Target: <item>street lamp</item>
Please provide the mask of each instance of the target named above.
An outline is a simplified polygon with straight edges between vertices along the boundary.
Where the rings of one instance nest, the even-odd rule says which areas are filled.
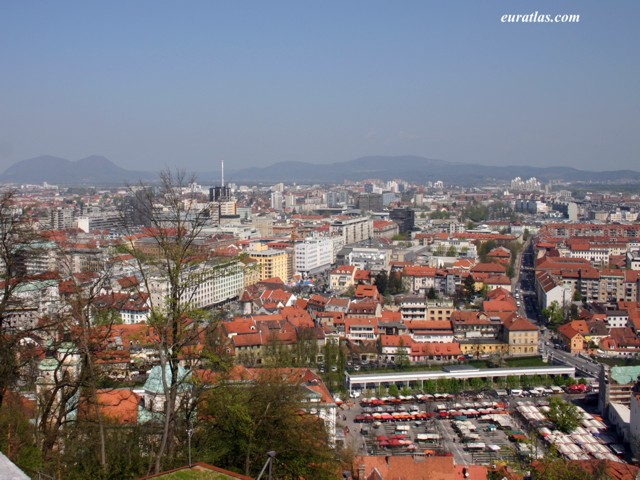
[[[194,432],[193,428],[191,427],[187,429],[188,439],[188,464],[190,468],[192,464],[191,449],[191,439]]]
[[[260,480],[268,466],[269,469],[268,474],[268,480],[272,480],[272,468],[273,460],[276,456],[276,452],[272,450],[267,452],[267,457],[268,457],[261,471],[256,480]]]

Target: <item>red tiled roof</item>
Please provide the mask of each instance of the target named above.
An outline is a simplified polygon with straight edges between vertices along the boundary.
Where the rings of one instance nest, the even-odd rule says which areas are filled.
[[[471,269],[472,274],[479,273],[485,273],[506,274],[506,267],[499,263],[479,263],[474,266]]]
[[[133,425],[137,423],[138,407],[141,397],[130,389],[105,389],[97,391],[97,403],[102,415],[120,424],[126,424]],[[89,410],[87,414],[91,415],[92,411],[91,407],[85,407]]]
[[[503,322],[504,326],[507,330],[514,331],[537,331],[538,327],[527,319],[517,316],[515,318],[509,319]]]

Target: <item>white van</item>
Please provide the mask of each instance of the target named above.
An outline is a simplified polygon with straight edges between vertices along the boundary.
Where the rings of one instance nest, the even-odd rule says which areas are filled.
[[[521,389],[511,389],[510,391],[510,395],[513,396],[517,397],[522,396],[523,392],[523,390]]]

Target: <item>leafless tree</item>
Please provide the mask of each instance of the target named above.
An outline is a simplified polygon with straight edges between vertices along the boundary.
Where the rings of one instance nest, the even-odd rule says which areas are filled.
[[[148,292],[156,292],[162,295],[150,295],[151,311],[150,322],[159,337],[158,350],[162,375],[162,384],[165,398],[163,428],[153,467],[154,472],[159,472],[166,457],[172,458],[174,454],[178,408],[181,402],[180,393],[185,378],[179,375],[180,358],[185,349],[203,334],[209,318],[206,312],[197,309],[193,302],[200,286],[207,281],[227,274],[236,267],[236,262],[227,260],[218,263],[207,257],[207,252],[200,248],[199,239],[209,219],[209,208],[191,194],[185,194],[191,184],[195,183],[195,176],[188,177],[184,171],[163,171],[160,176],[160,185],[154,186],[141,184],[130,187],[130,198],[122,217],[123,226],[129,240],[126,245],[135,259],[143,283]],[[135,234],[142,234],[148,242],[144,246],[133,239]]]
[[[19,293],[29,281],[26,265],[28,258],[39,254],[39,245],[42,240],[35,231],[17,203],[16,191],[6,190],[0,193],[0,407],[2,405],[6,392],[20,380],[23,363],[30,361],[28,355],[20,356],[20,345],[29,342],[29,337],[37,331],[38,325],[20,320],[20,314],[25,312],[26,298]]]

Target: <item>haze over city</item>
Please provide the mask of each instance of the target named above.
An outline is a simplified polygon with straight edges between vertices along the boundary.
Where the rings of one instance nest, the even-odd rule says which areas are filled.
[[[640,67],[637,60],[639,3],[631,1],[610,2],[582,1],[553,2],[455,1],[256,2],[204,1],[174,2],[141,1],[84,2],[70,1],[59,3],[5,2],[0,20],[0,171],[23,159],[48,154],[75,160],[94,154],[103,155],[124,168],[146,170],[178,166],[197,171],[217,169],[222,158],[229,169],[268,165],[279,161],[336,162],[368,155],[419,155],[430,158],[495,165],[564,165],[594,170],[638,168],[640,101],[637,85]],[[501,23],[502,14],[535,13],[580,14],[579,24]]]

